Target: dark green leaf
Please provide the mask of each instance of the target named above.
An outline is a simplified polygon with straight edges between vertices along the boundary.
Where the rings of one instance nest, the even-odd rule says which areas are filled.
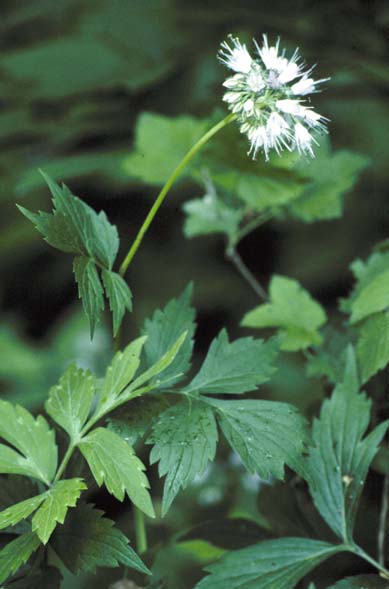
[[[224,328],[211,344],[206,357],[198,373],[183,392],[196,391],[212,394],[239,394],[254,390],[261,384],[267,382],[276,369],[274,365],[278,352],[278,341],[273,339],[266,342],[260,339],[256,340],[251,337],[242,338],[230,343],[227,332]]]
[[[92,260],[85,257],[75,257],[73,267],[75,278],[78,285],[78,290],[79,296],[82,300],[84,310],[89,320],[90,328],[90,334],[92,340],[96,324],[100,321],[101,314],[104,309],[103,289],[101,283],[95,264]]]
[[[209,399],[209,403],[215,408],[218,414],[221,429],[234,450],[238,453],[249,472],[258,473],[263,479],[268,479],[272,476],[282,480],[284,474],[284,467],[285,463],[295,470],[299,472],[302,467],[302,455],[307,436],[305,420],[291,404],[257,400],[227,401],[223,400]]]
[[[212,409],[201,402],[190,403],[185,400],[165,411],[153,427],[153,433],[147,443],[154,443],[150,456],[150,460],[152,464],[159,461],[159,473],[161,477],[167,475],[164,488],[162,507],[162,514],[165,515],[180,488],[184,488],[193,480],[195,476],[203,473],[209,461],[214,459],[217,441],[217,428]]]
[[[389,312],[377,313],[366,319],[361,326],[356,349],[358,360],[361,370],[362,383],[367,382],[371,377],[388,364],[389,360]]]
[[[157,417],[169,406],[165,396],[160,396],[148,394],[142,397],[136,398],[129,402],[125,407],[121,408],[109,418],[109,428],[119,435],[131,446],[132,446],[149,431]]]
[[[107,518],[103,517],[103,512],[88,504],[82,504],[70,512],[63,526],[58,526],[53,535],[51,543],[54,549],[67,568],[74,574],[87,573],[94,573],[97,567],[116,567],[121,564],[147,574],[149,571],[137,555],[129,545],[128,540],[121,531],[114,527],[114,522]]]
[[[233,240],[237,233],[240,222],[244,214],[244,209],[226,205],[215,193],[208,193],[202,198],[189,201],[184,204],[183,209],[186,214],[186,218],[184,226],[184,232],[186,237],[190,238],[201,235],[206,235],[216,233],[221,233],[226,235]]]
[[[130,288],[122,277],[117,273],[103,269],[102,274],[102,279],[104,284],[106,295],[109,300],[110,308],[113,314],[113,332],[115,338],[117,336],[126,308],[130,313],[132,310],[132,294]]]
[[[381,577],[377,575],[357,575],[359,576],[349,577],[340,581],[339,581],[327,589],[388,589],[389,585],[388,580]]]
[[[371,401],[363,394],[359,394],[359,385],[354,354],[350,347],[343,381],[337,385],[330,400],[323,401],[320,418],[314,421],[312,436],[314,445],[310,450],[308,461],[310,491],[315,504],[324,519],[337,535],[346,541],[351,541],[357,507],[369,466],[378,450],[379,445],[388,427],[389,422],[383,422],[367,436],[363,436],[369,424]]]
[[[196,585],[196,589],[245,589],[293,589],[299,581],[311,570],[332,555],[342,550],[342,547],[335,546],[330,544],[314,540],[299,538],[284,538],[279,540],[269,540],[229,553],[221,558],[218,562],[206,568],[210,575],[206,577]]]
[[[195,540],[203,540],[215,546],[228,550],[243,548],[258,542],[261,540],[267,539],[272,536],[267,530],[261,527],[253,521],[241,518],[230,518],[221,520],[212,520],[198,525],[193,528],[180,537],[180,541]]]
[[[168,387],[180,380],[185,373],[189,370],[191,357],[193,348],[193,339],[195,328],[195,311],[191,305],[192,289],[192,285],[189,285],[178,299],[173,299],[161,310],[156,310],[151,318],[145,321],[142,333],[148,337],[144,349],[147,366],[150,367],[158,361],[171,347],[176,341],[179,336],[186,330],[187,336],[176,356],[174,360],[167,369],[159,373],[159,380],[168,380]]]

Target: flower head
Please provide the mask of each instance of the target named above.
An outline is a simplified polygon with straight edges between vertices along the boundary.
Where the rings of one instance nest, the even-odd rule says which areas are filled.
[[[311,77],[312,69],[306,69],[297,49],[289,60],[285,55],[285,51],[280,51],[280,40],[273,46],[269,46],[267,36],[263,35],[262,48],[254,41],[258,56],[253,59],[245,45],[240,43],[238,38],[230,37],[230,41],[222,43],[218,59],[235,73],[224,81],[227,90],[222,99],[227,102],[230,110],[237,115],[241,132],[247,135],[251,144],[249,152],[254,158],[260,148],[264,153],[267,160],[271,149],[279,153],[284,149],[291,151],[296,149],[301,153],[314,157],[312,144],[317,142],[313,135],[318,132],[326,132],[326,123],[327,119],[314,111],[307,103],[307,95],[318,91],[318,85],[327,79],[315,80]]]

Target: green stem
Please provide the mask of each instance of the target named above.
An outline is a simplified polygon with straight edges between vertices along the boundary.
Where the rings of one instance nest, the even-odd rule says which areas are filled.
[[[53,481],[53,484],[57,482],[60,479],[64,472],[67,466],[75,448],[76,448],[76,444],[73,443],[75,442],[71,442],[58,469],[55,477]]]
[[[389,571],[382,565],[374,559],[359,546],[355,544],[348,547],[351,552],[368,562],[380,572],[383,577],[389,579]]]
[[[234,245],[229,245],[226,249],[226,256],[232,263],[240,274],[258,296],[264,301],[268,301],[268,296],[266,291],[247,267],[238,253]]]
[[[192,147],[186,154],[178,165],[174,170],[165,184],[162,188],[149,212],[144,221],[134,241],[120,267],[119,274],[124,276],[141,243],[144,236],[151,224],[158,211],[170,189],[183,170],[187,165],[206,143],[216,134],[237,117],[233,114],[230,114],[215,125],[202,136]]]
[[[136,506],[134,504],[134,515],[135,531],[137,551],[140,555],[141,554],[147,551],[147,538],[145,520],[143,512]]]
[[[259,216],[254,218],[250,221],[240,230],[238,232],[234,241],[235,246],[245,237],[254,230],[256,229],[272,218],[274,215],[274,211],[269,211],[264,213]]]

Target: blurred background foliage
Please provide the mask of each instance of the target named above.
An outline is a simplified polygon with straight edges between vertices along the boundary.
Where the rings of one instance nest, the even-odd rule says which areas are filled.
[[[134,313],[126,319],[125,338],[134,337],[146,317],[194,280],[198,325],[196,353],[200,356],[223,324],[235,337],[240,333],[239,320],[258,301],[225,258],[223,239],[215,235],[185,239],[183,203],[190,199],[201,213],[208,170],[215,170],[214,185],[228,190],[234,185],[241,199],[258,210],[288,197],[282,187],[300,194],[302,185],[326,200],[318,214],[308,214],[297,204],[286,220],[280,215],[242,240],[238,249],[246,264],[265,286],[274,272],[296,278],[341,322],[335,311],[338,298],[347,294],[353,281],[348,266],[355,257],[367,257],[373,245],[389,236],[388,191],[389,68],[388,63],[389,4],[384,0],[309,1],[219,0],[3,0],[0,34],[0,297],[2,305],[0,332],[0,384],[2,393],[35,410],[70,360],[101,372],[112,350],[108,327],[101,325],[91,343],[78,300],[68,257],[49,248],[16,208],[16,202],[32,210],[49,210],[49,194],[37,169],[41,169],[62,182],[97,210],[104,209],[112,222],[118,225],[123,255],[130,244],[157,191],[182,154],[210,123],[225,115],[221,101],[224,71],[215,58],[219,45],[229,32],[248,40],[265,32],[273,39],[279,34],[288,50],[298,46],[308,63],[318,62],[316,77],[332,76],[323,93],[314,96],[318,111],[330,119],[331,149],[325,140],[317,162],[300,164],[287,158],[278,163],[252,162],[246,156],[247,145],[232,127],[224,131],[171,193],[131,267],[128,279],[134,294]],[[256,498],[261,481],[250,476],[223,451],[204,479],[184,493],[166,520],[155,523],[155,538],[159,543],[196,525],[192,534],[178,545],[166,544],[157,559],[156,569],[171,589],[187,589],[198,578],[201,565],[220,554],[227,534],[241,546],[242,538],[263,537],[265,529],[245,521],[233,529],[199,524],[218,518],[220,527],[226,516],[253,517],[259,524],[276,517],[278,533],[302,534],[273,510],[283,492],[270,486]],[[309,416],[315,412],[326,388],[320,380],[306,380],[300,357],[284,357],[279,372],[262,396],[294,402]],[[316,586],[322,588],[344,573],[365,572],[364,565],[344,556],[315,573]],[[362,511],[362,531],[366,548],[374,544],[374,504],[379,487],[372,480]],[[106,587],[121,576],[117,570],[99,575],[98,587]],[[119,509],[100,493],[94,500],[112,514]],[[69,580],[69,587],[96,587],[96,580]],[[314,518],[302,489],[299,510]],[[128,532],[128,512],[120,507],[119,515]],[[196,235],[196,223],[185,227],[186,235]],[[323,524],[309,522],[307,529]]]

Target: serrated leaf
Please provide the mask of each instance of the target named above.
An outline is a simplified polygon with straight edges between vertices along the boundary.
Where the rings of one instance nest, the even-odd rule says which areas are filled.
[[[51,544],[67,568],[74,574],[87,573],[94,573],[97,567],[116,567],[121,564],[149,575],[148,569],[129,545],[128,540],[120,530],[114,527],[114,521],[104,517],[102,511],[94,509],[92,505],[84,504],[77,507],[70,512],[63,526],[57,527],[52,537]]]
[[[305,420],[292,405],[272,401],[252,400],[233,401],[214,399],[209,399],[209,403],[216,409],[221,429],[234,450],[239,454],[245,467],[251,472],[258,473],[263,479],[268,479],[272,476],[282,480],[284,474],[284,465],[287,464],[298,472],[302,467],[302,454],[307,437]]]
[[[137,121],[136,128],[135,149],[125,162],[125,169],[128,174],[150,184],[160,185],[164,183],[187,152],[204,133],[207,127],[207,121],[187,116],[181,116],[173,118],[153,113],[142,113]],[[190,167],[185,167],[184,174],[190,173]],[[161,153],[165,154],[162,158]]]
[[[104,309],[104,303],[103,290],[99,276],[95,264],[92,260],[85,257],[75,257],[73,264],[73,269],[76,281],[78,285],[78,291],[79,297],[82,301],[84,310],[88,318],[90,326],[90,334],[92,340],[96,324],[100,321],[101,314]]]
[[[186,202],[183,207],[186,217],[184,227],[184,233],[187,238],[191,238],[196,236],[220,233],[227,235],[231,240],[236,236],[240,222],[244,214],[244,209],[226,205],[215,193],[207,193],[204,197]]]
[[[377,575],[356,575],[358,576],[348,577],[332,585],[327,589],[388,589],[389,585],[388,580],[381,577]]]
[[[158,470],[161,477],[167,475],[164,487],[162,507],[162,515],[165,515],[175,497],[181,488],[185,488],[193,480],[195,476],[203,473],[209,461],[212,461],[215,455],[217,441],[218,437],[216,423],[212,409],[203,403],[194,401],[192,404],[185,400],[163,412],[154,426],[152,436],[148,439],[148,444],[154,444],[150,454],[150,460],[151,464],[159,461]]]
[[[49,484],[53,477],[57,466],[57,447],[55,441],[54,431],[50,429],[45,419],[41,416],[35,418],[25,409],[17,405],[13,405],[7,401],[0,401],[0,437],[14,447],[12,448],[0,443],[0,473],[21,474],[35,478]],[[13,448],[18,449],[17,453]]]
[[[389,312],[375,314],[365,320],[362,325],[358,337],[357,348],[356,346],[358,360],[361,370],[362,383],[366,382],[380,370],[382,370],[389,363]]]
[[[256,340],[251,337],[241,338],[229,343],[227,331],[223,329],[218,336],[212,341],[206,357],[199,371],[183,392],[198,391],[211,394],[240,394],[254,390],[261,384],[268,381],[276,369],[274,365],[278,352],[278,341],[273,339],[266,342],[260,339]]]
[[[34,512],[45,499],[46,495],[47,494],[43,493],[42,494],[29,498],[21,502],[15,504],[9,507],[0,513],[0,529],[3,529],[9,526],[13,526],[22,520],[25,519]]]
[[[145,467],[135,454],[133,449],[126,442],[113,432],[104,428],[97,428],[88,434],[79,444],[79,448],[87,461],[94,477],[99,487],[104,483],[108,491],[122,502],[126,493],[134,504],[150,517],[154,517],[154,511],[148,490],[149,486],[148,480],[144,473]]]
[[[310,492],[317,508],[324,519],[337,535],[346,541],[351,541],[355,517],[360,497],[368,470],[388,427],[389,422],[383,422],[364,438],[363,437],[369,423],[371,402],[365,395],[359,393],[359,384],[354,353],[350,346],[343,382],[337,385],[330,400],[324,401],[319,418],[314,421],[312,435],[314,446],[310,447],[308,462]]]
[[[132,398],[142,393],[159,387],[162,383],[159,378],[153,382],[154,377],[159,376],[173,363],[187,337],[187,333],[186,331],[180,335],[167,352],[162,355],[152,366],[138,376],[122,393],[121,398],[123,402]],[[151,381],[149,385],[145,389],[141,388],[147,381]],[[169,376],[169,382],[174,379]]]
[[[106,295],[109,301],[110,309],[113,315],[113,331],[114,337],[116,337],[120,327],[126,308],[130,313],[132,310],[132,294],[130,288],[122,277],[118,273],[102,269],[102,278],[105,289]]]
[[[107,268],[111,269],[119,248],[119,241],[116,227],[109,223],[104,212],[98,214],[79,198],[73,195],[65,185],[60,186],[47,175],[42,173],[52,194],[54,210],[52,214],[40,212],[34,214],[22,207],[18,207],[24,215],[32,221],[48,243],[54,247],[66,252],[90,258]]]
[[[106,371],[97,411],[108,411],[110,407],[114,405],[120,394],[131,381],[137,370],[140,364],[140,355],[147,337],[140,337],[132,342],[122,351],[118,351],[111,362]]]
[[[308,356],[306,364],[306,372],[308,377],[320,377],[325,376],[330,382],[334,383],[342,379],[344,371],[346,356],[346,351],[349,340],[346,334],[340,332],[330,326],[326,326],[323,331],[324,339],[322,345],[315,350],[315,353]]]
[[[350,320],[353,324],[375,313],[386,309],[389,305],[389,269],[375,276],[361,291],[352,303],[351,306],[351,316]]]
[[[316,158],[308,162],[301,161],[297,163],[296,170],[307,177],[308,181],[299,197],[289,203],[289,209],[293,215],[306,222],[311,222],[322,219],[327,220],[341,217],[343,209],[343,196],[356,182],[360,173],[368,166],[369,160],[359,154],[344,150],[332,153],[324,146],[316,150]]]
[[[19,569],[21,565],[27,562],[32,554],[40,546],[40,541],[36,534],[29,532],[20,536],[6,545],[7,546],[0,551],[0,583],[3,583],[8,577]]]
[[[132,400],[125,407],[121,408],[109,418],[109,423],[108,427],[122,438],[131,446],[132,446],[149,431],[157,417],[169,406],[169,405],[164,395],[154,395],[149,394]]]
[[[196,326],[194,321],[195,317],[195,311],[191,305],[192,290],[192,285],[189,285],[178,299],[173,299],[161,310],[156,310],[151,318],[146,320],[142,329],[142,333],[148,337],[144,348],[146,363],[149,368],[158,361],[171,347],[185,330],[187,335],[174,360],[169,367],[159,374],[159,379],[168,381],[169,386],[179,381],[185,373],[189,370],[193,347],[193,338]]]
[[[78,478],[57,481],[50,490],[45,493],[45,497],[43,502],[32,518],[32,531],[36,533],[43,544],[47,543],[58,522],[63,525],[69,507],[74,507],[82,491],[87,488],[84,482]]]
[[[52,419],[66,431],[72,440],[76,440],[80,432],[88,417],[90,410],[93,397],[95,393],[95,379],[92,373],[88,370],[84,370],[73,364],[66,371],[60,379],[58,384],[52,387],[49,392],[49,397],[45,404],[45,409]]]
[[[234,551],[222,556],[220,560],[204,569],[211,574],[197,584],[195,589],[249,589],[293,589],[300,580],[315,567],[332,555],[342,550],[342,546],[336,546],[315,540],[300,538],[285,538],[277,540],[268,540],[243,549]]]
[[[274,327],[279,329],[282,336],[281,349],[287,351],[294,351],[307,348],[312,345],[321,344],[322,338],[318,330],[326,322],[326,315],[323,309],[297,281],[282,276],[274,275],[271,281],[269,290],[270,302],[261,305],[246,314],[242,321],[242,326],[255,328]]]

